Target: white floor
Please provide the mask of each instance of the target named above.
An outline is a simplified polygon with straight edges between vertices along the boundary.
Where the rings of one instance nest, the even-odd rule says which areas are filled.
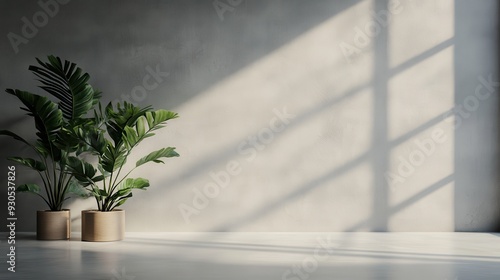
[[[500,279],[500,234],[493,233],[127,233],[126,239],[120,242],[92,243],[80,241],[79,234],[75,233],[70,241],[36,241],[32,233],[16,233],[16,273],[7,271],[8,265],[5,261],[9,248],[3,233],[0,245],[2,258],[0,279],[71,279],[100,280],[219,279],[252,280],[275,279],[303,280],[308,279],[403,279],[433,280]]]

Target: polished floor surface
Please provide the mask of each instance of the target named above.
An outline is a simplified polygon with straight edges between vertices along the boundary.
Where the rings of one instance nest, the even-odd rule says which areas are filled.
[[[276,279],[302,280],[307,279],[378,279],[431,280],[500,279],[500,234],[492,233],[127,233],[125,240],[120,242],[92,243],[80,241],[79,234],[75,233],[70,241],[36,241],[32,233],[16,233],[16,273],[7,271],[9,265],[5,261],[10,248],[3,233],[0,245],[2,259],[0,279],[69,279],[102,280],[218,279],[253,280]]]

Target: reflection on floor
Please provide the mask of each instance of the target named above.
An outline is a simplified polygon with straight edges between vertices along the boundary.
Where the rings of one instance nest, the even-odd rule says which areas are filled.
[[[127,233],[125,240],[120,242],[94,243],[81,242],[78,234],[73,234],[71,241],[36,241],[33,233],[18,233],[16,244],[16,273],[9,272],[7,263],[2,261],[0,279],[83,279],[100,280],[219,279],[252,280],[275,279],[303,280],[308,279],[378,279],[431,280],[500,279],[500,234],[480,233]],[[9,248],[3,233],[0,248],[4,261]]]

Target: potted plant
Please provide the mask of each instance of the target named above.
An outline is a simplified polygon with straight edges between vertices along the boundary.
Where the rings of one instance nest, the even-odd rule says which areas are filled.
[[[97,164],[97,168],[87,161],[76,157],[70,157],[70,167],[74,176],[85,187],[89,194],[95,198],[98,209],[82,211],[82,241],[115,241],[124,239],[125,217],[124,210],[116,208],[122,205],[131,197],[134,189],[144,190],[150,185],[148,180],[143,178],[129,178],[131,172],[142,165],[150,162],[163,163],[162,159],[179,156],[174,147],[167,147],[152,152],[138,160],[134,167],[130,168],[125,172],[124,168],[127,160],[131,153],[144,139],[154,136],[154,131],[164,127],[167,121],[178,117],[177,113],[165,110],[153,110],[150,106],[142,108],[126,102],[115,105],[109,103],[104,110],[99,105],[99,111],[96,111],[93,123],[88,123],[82,128],[76,128],[69,132],[72,138],[80,138],[80,146],[84,146],[89,159]]]
[[[25,144],[32,149],[38,158],[22,157],[12,157],[8,159],[36,171],[39,174],[43,187],[33,183],[22,184],[17,187],[16,191],[32,193],[42,198],[50,210],[37,212],[37,239],[44,240],[70,239],[70,211],[62,207],[70,192],[84,196],[85,192],[71,173],[69,166],[70,159],[85,146],[79,144],[78,139],[73,139],[66,131],[72,131],[80,129],[88,124],[92,119],[85,118],[87,114],[99,102],[100,92],[92,88],[87,82],[91,78],[72,62],[64,61],[57,57],[49,56],[47,63],[37,59],[39,66],[30,66],[29,70],[37,76],[42,84],[40,88],[57,99],[58,103],[53,102],[47,97],[16,89],[7,89],[6,92],[17,97],[25,105],[21,109],[34,119],[36,131],[36,141],[31,143],[15,133],[7,130],[1,130],[0,135],[8,136]]]

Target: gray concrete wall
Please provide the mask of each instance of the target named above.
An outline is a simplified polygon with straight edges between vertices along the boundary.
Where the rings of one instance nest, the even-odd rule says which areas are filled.
[[[0,88],[17,88],[38,92],[34,78],[27,70],[34,58],[54,54],[73,61],[91,74],[93,84],[104,92],[104,101],[121,100],[177,111],[181,116],[139,149],[130,162],[157,148],[175,145],[182,157],[167,161],[166,165],[151,165],[133,174],[149,178],[152,186],[145,192],[139,192],[125,205],[128,231],[495,231],[499,221],[498,147],[498,33],[496,1],[399,1],[395,0],[291,1],[255,1],[233,0],[201,1],[0,1]],[[0,107],[0,128],[16,131],[33,140],[32,120],[22,116],[18,101],[4,93]],[[35,196],[17,194],[18,231],[34,231],[35,211],[45,207]],[[0,175],[5,185],[9,162],[4,158],[26,151],[22,146],[0,137]],[[73,211],[73,230],[79,230],[79,210],[93,208],[94,201],[70,200],[68,205]],[[0,219],[5,221],[7,204],[6,188],[0,188]],[[19,167],[17,177],[19,183],[36,179],[35,175]],[[144,89],[144,79],[155,84]],[[52,3],[45,12],[40,3]]]

